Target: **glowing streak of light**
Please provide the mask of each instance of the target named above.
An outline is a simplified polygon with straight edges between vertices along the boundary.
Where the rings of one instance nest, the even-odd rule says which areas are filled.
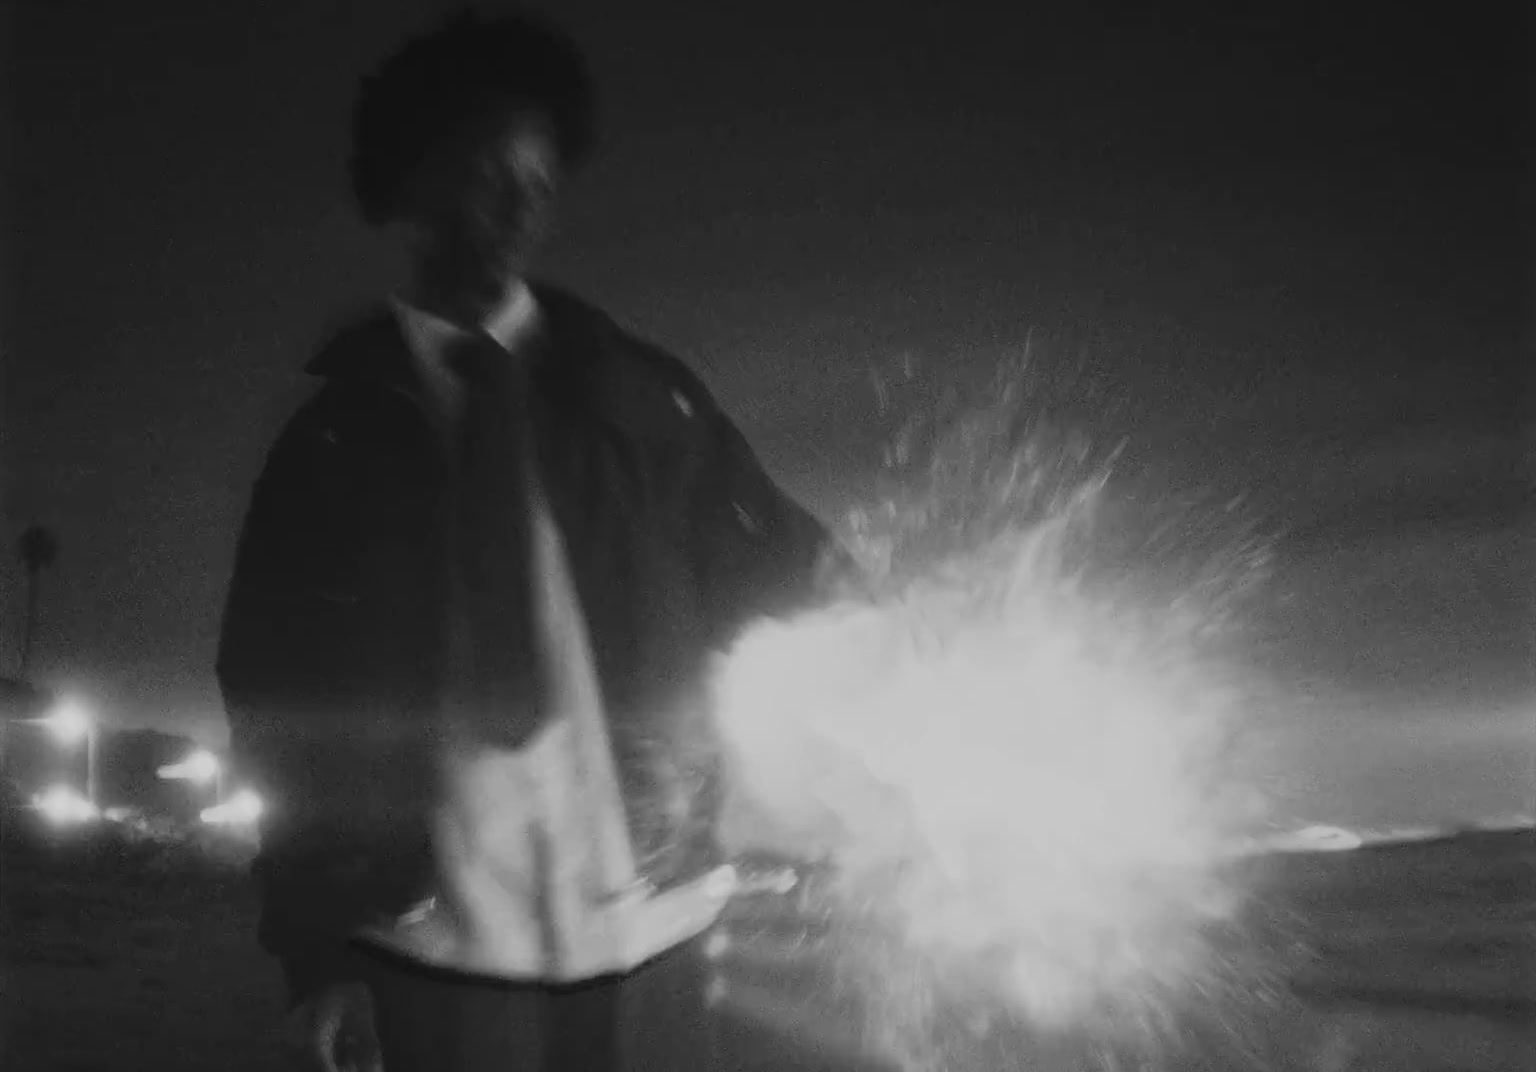
[[[204,809],[200,813],[200,819],[204,824],[215,825],[248,826],[258,822],[265,811],[264,803],[258,795],[249,789],[242,789],[231,795],[229,799],[222,804]]]
[[[178,763],[160,767],[157,771],[157,777],[163,780],[183,780],[203,784],[211,782],[219,776],[222,766],[220,759],[214,754],[204,749],[198,749]]]

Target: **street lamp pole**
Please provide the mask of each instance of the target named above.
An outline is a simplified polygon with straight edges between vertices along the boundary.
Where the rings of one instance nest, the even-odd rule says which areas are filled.
[[[99,789],[99,727],[95,718],[76,700],[64,700],[52,712],[41,718],[30,720],[46,726],[61,746],[73,750],[84,737],[86,755],[85,796],[92,806],[98,805]]]
[[[93,807],[99,806],[98,793],[98,733],[94,721],[88,725],[86,737],[87,781],[87,798]]]

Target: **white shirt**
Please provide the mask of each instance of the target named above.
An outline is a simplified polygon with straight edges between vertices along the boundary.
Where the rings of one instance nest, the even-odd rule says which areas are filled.
[[[391,304],[425,387],[440,419],[456,420],[461,406],[460,385],[457,375],[447,366],[446,357],[449,343],[468,334],[465,329],[445,319],[395,298]],[[484,331],[516,358],[519,344],[538,326],[540,315],[536,301],[527,286],[523,285],[516,296]]]
[[[403,916],[367,929],[363,937],[429,963],[509,979],[569,981],[627,970],[710,927],[735,885],[734,871],[729,866],[657,896],[639,879],[589,638],[559,529],[535,477],[530,487],[535,623],[550,686],[550,711],[534,738],[518,749],[450,745],[442,758],[445,788],[433,822],[439,893]],[[469,333],[453,323],[397,300],[392,304],[436,417],[451,428],[461,409],[461,386],[444,359],[450,341]],[[540,310],[526,286],[487,331],[516,359],[518,343],[537,327]]]

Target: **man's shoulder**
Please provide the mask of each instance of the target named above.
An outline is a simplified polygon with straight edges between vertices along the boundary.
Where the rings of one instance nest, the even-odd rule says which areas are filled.
[[[404,358],[391,356],[402,344],[393,310],[382,303],[329,318],[316,332],[317,342],[286,384],[273,409],[280,414],[269,448],[269,457],[299,458],[302,464],[336,453],[335,448],[373,438],[380,421],[381,379],[378,370]],[[399,375],[408,375],[403,363]]]
[[[543,313],[554,331],[589,349],[598,359],[598,367],[611,388],[640,388],[640,395],[633,402],[658,392],[671,407],[688,415],[720,417],[719,408],[702,378],[687,361],[668,348],[626,326],[589,301],[560,288],[542,284],[533,290]]]
[[[670,349],[628,327],[594,303],[562,287],[535,280],[530,285],[547,330],[575,359],[572,370],[584,369],[572,383],[621,426],[664,432],[684,416],[686,425],[710,429],[727,419],[701,376],[688,361]],[[332,321],[320,337],[324,340],[304,367],[311,385],[316,377],[324,381],[295,416],[296,431],[324,430],[337,413],[354,407],[360,384],[394,381],[409,389],[414,374],[396,310],[385,302],[353,309]]]
[[[363,306],[352,307],[327,319],[318,332],[320,342],[304,363],[304,371],[313,376],[332,377],[366,369],[376,369],[380,360],[397,351],[404,357],[405,342],[395,310],[387,303],[382,301]]]
[[[563,287],[541,281],[530,284],[541,314],[554,334],[597,359],[607,372],[643,376],[680,390],[701,403],[713,405],[706,385],[691,365],[673,351],[626,326],[596,304]],[[391,358],[406,357],[406,346],[396,310],[385,301],[350,309],[323,326],[320,345],[306,362],[304,370],[314,376],[332,377],[358,371],[387,372]]]

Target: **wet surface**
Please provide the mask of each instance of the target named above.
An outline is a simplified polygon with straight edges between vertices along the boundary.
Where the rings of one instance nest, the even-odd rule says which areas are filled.
[[[1146,1067],[1165,1069],[1267,1068],[1397,1072],[1525,1069],[1536,1052],[1536,837],[1527,830],[1341,853],[1297,855],[1270,860],[1267,911],[1285,919],[1299,950],[1285,999],[1248,1003],[1228,994],[1223,1028],[1186,1033],[1180,1054],[1164,1053]],[[4,1066],[8,1069],[275,1069],[285,1067],[276,1039],[280,994],[277,973],[251,940],[254,905],[232,864],[198,859],[185,848],[68,849],[40,852],[12,834],[4,840],[3,925]],[[864,1053],[859,1004],[819,952],[829,924],[802,889],[785,893],[760,892],[736,902],[713,951],[719,959],[720,1069],[759,1072],[892,1068]],[[955,1072],[1021,1068],[1108,1069],[1124,1057],[1090,1039],[1026,1039],[1001,1035],[966,1048]]]

